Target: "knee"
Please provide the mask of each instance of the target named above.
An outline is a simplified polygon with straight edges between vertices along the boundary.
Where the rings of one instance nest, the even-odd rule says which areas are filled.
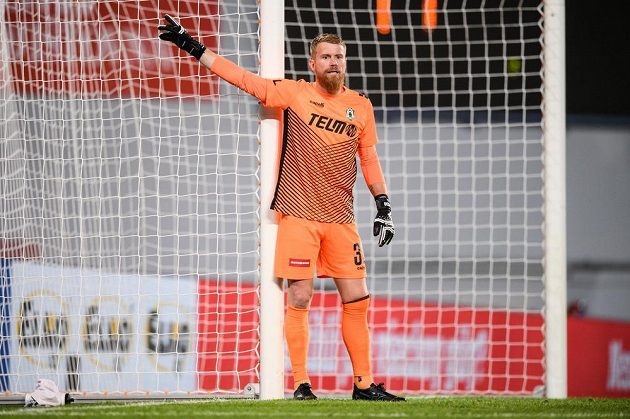
[[[288,301],[291,306],[298,308],[305,309],[309,308],[312,296],[312,290],[307,288],[294,287],[290,287],[288,293]]]
[[[304,309],[309,308],[312,295],[310,293],[306,292],[299,292],[294,295],[292,299],[289,300],[290,304],[294,307]]]

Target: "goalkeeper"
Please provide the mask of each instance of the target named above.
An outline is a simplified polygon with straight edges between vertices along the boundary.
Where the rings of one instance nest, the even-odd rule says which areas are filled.
[[[352,363],[354,378],[353,399],[393,401],[405,400],[386,391],[382,384],[376,385],[372,376],[369,333],[367,315],[370,298],[366,283],[366,271],[361,241],[355,221],[352,190],[357,176],[356,154],[360,158],[362,173],[375,200],[377,213],[372,230],[380,246],[389,244],[394,235],[394,226],[390,215],[391,209],[386,186],[376,150],[377,136],[372,104],[366,97],[344,86],[346,71],[345,44],[339,36],[328,34],[319,35],[311,42],[309,67],[315,74],[315,82],[287,80],[267,80],[245,70],[211,51],[192,37],[173,19],[166,14],[167,25],[159,26],[160,38],[173,43],[193,56],[217,76],[259,99],[264,106],[281,108],[283,112],[283,143],[276,189],[271,208],[280,213],[275,261],[275,276],[288,280],[288,305],[285,317],[285,333],[295,387],[294,399],[315,400],[307,370],[307,352],[309,339],[308,316],[313,290],[313,276],[333,278],[343,303],[342,335]]]

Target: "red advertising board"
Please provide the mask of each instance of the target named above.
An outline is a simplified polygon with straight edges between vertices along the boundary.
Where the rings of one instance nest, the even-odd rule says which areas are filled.
[[[257,376],[258,360],[258,296],[256,288],[250,284],[238,284],[234,282],[209,281],[201,279],[198,284],[198,339],[197,348],[198,354],[197,367],[199,388],[210,391],[241,391],[249,383],[259,382]]]
[[[543,340],[542,319],[541,315],[462,308],[411,301],[374,297],[371,303],[370,326],[372,337],[372,354],[375,379],[391,390],[418,393],[532,394],[543,382]],[[314,387],[320,390],[352,390],[352,371],[340,332],[341,303],[336,293],[315,293],[309,317],[311,342],[308,368]],[[291,387],[291,380],[287,379],[287,387]]]
[[[39,94],[54,92],[90,98],[198,96],[212,95],[216,90],[216,80],[209,72],[202,68],[194,58],[182,53],[172,44],[159,40],[157,26],[163,23],[164,13],[180,19],[182,25],[211,48],[215,48],[218,23],[218,0],[200,2],[191,0],[140,0],[124,2],[112,0],[70,2],[64,1],[30,2],[7,0],[5,7],[5,26],[8,38],[5,43],[9,50],[14,90],[22,94]]]
[[[573,318],[569,317],[568,325],[568,395],[574,397],[630,397],[630,323],[625,323],[595,319]]]
[[[373,297],[371,303],[369,319],[372,337],[372,354],[375,379],[393,391],[423,394],[535,394],[544,384],[544,358],[543,317],[537,314],[466,308],[379,297]],[[258,296],[254,286],[203,280],[199,284],[199,299],[198,370],[200,389],[241,391],[247,383],[258,382]],[[568,396],[573,397],[630,397],[630,323],[568,317]],[[315,292],[309,316],[310,329],[309,372],[314,387],[319,392],[350,392],[352,385],[352,369],[340,332],[341,303],[336,292]],[[286,391],[292,389],[289,358],[285,355]]]
[[[370,321],[372,340],[373,369],[377,380],[385,382],[388,388],[394,391],[426,393],[494,393],[531,394],[543,381],[543,348],[542,319],[541,315],[450,307],[377,297],[372,299]],[[199,299],[198,370],[200,387],[206,390],[242,390],[247,383],[258,381],[256,373],[258,345],[257,316],[257,294],[254,286],[203,280],[199,284]],[[310,324],[309,371],[314,386],[319,392],[350,391],[352,384],[352,373],[349,359],[340,333],[341,303],[336,292],[316,292],[313,298],[309,319]],[[287,356],[286,365],[287,389],[293,388]]]

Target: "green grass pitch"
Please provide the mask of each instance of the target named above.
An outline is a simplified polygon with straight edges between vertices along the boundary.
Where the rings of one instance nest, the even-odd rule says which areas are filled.
[[[350,400],[322,399],[316,401],[302,402],[290,400],[280,401],[263,401],[224,399],[216,399],[201,401],[127,402],[87,404],[77,404],[53,408],[26,408],[11,406],[0,406],[0,418],[20,417],[123,418],[173,418],[190,419],[206,417],[211,418],[323,418],[327,417],[340,418],[605,418],[630,418],[630,399],[580,399],[552,400],[527,398],[471,397],[439,397],[435,398],[412,398],[403,403],[359,402]]]

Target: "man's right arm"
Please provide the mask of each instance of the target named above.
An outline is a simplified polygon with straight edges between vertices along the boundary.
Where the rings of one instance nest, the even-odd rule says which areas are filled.
[[[268,100],[268,85],[270,81],[244,69],[225,58],[220,56],[212,51],[206,49],[200,59],[201,64],[225,81],[254,96],[260,100],[263,104],[267,104]]]
[[[210,50],[206,49],[205,51],[199,60],[202,65],[208,69],[211,70],[214,63],[217,57],[219,57],[218,54],[217,54]]]
[[[192,38],[184,28],[170,16],[166,15],[165,18],[169,25],[159,26],[160,34],[160,39],[166,40],[173,43],[199,60],[202,65],[227,82],[256,97],[266,106],[286,108],[291,97],[289,92],[282,91],[282,88],[271,80],[265,79],[246,70],[208,49],[198,41]]]

